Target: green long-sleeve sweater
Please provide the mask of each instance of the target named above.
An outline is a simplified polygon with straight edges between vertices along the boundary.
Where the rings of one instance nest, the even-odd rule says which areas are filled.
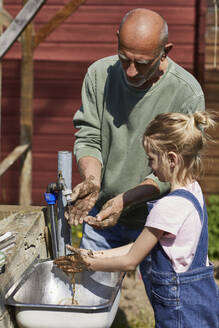
[[[203,111],[205,107],[203,92],[199,84],[193,76],[168,57],[168,68],[160,80],[147,90],[141,90],[128,86],[125,80],[118,56],[111,56],[97,61],[89,67],[82,88],[82,106],[76,113],[73,120],[75,128],[80,130],[75,134],[76,139],[74,149],[77,160],[85,156],[93,156],[102,162],[102,180],[100,196],[97,204],[100,208],[107,200],[134,187],[147,178],[151,178],[157,182],[160,188],[161,194],[167,191],[168,185],[159,181],[152,173],[142,145],[142,136],[148,124],[157,114],[165,112],[177,112],[188,113],[198,110]],[[136,226],[143,226],[147,213],[146,203],[142,203],[126,209],[119,220],[124,224]]]

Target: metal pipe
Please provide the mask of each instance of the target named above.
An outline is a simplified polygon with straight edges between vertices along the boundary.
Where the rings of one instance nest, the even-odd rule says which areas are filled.
[[[58,206],[57,210],[58,218],[57,230],[58,240],[58,252],[60,257],[69,253],[66,249],[66,245],[68,244],[72,245],[72,237],[71,228],[64,216],[64,211],[67,204],[66,197],[63,196],[62,190],[61,189],[58,193]],[[64,183],[63,189],[72,189],[72,152],[68,151],[59,151],[58,154],[58,173],[62,176]]]
[[[52,244],[53,259],[57,258],[58,256],[58,251],[57,234],[56,223],[55,216],[54,205],[49,205],[50,217],[51,228]]]

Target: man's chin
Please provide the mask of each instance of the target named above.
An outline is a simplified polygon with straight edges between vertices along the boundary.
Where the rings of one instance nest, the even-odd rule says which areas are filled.
[[[126,80],[127,84],[133,87],[137,87],[136,88],[143,86],[146,82],[146,80],[136,81],[129,81],[126,77]]]
[[[129,86],[137,88],[143,86],[146,81],[146,79],[144,79],[137,81],[131,80],[131,81],[127,79],[127,77],[124,71],[123,70],[123,74],[126,82]]]

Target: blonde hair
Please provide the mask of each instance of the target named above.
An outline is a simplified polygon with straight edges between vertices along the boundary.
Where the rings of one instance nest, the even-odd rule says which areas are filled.
[[[180,161],[180,168],[176,179],[181,183],[183,183],[182,179],[187,181],[188,180],[197,179],[200,175],[202,173],[203,167],[201,156],[203,148],[209,140],[211,140],[210,136],[206,134],[207,130],[215,125],[212,114],[205,112],[195,112],[197,113],[187,115],[179,113],[163,113],[156,116],[154,120],[150,122],[143,136],[143,143],[145,150],[150,150],[154,152],[159,153],[162,157],[166,156],[168,152],[172,151],[178,154]],[[182,178],[182,173],[185,168],[185,174]]]

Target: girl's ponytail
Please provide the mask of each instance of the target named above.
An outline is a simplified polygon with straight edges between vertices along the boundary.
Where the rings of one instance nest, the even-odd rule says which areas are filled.
[[[192,115],[194,121],[194,125],[199,129],[202,134],[205,140],[206,139],[212,139],[206,133],[206,132],[209,128],[214,127],[216,123],[213,119],[213,114],[206,112],[197,112]]]

